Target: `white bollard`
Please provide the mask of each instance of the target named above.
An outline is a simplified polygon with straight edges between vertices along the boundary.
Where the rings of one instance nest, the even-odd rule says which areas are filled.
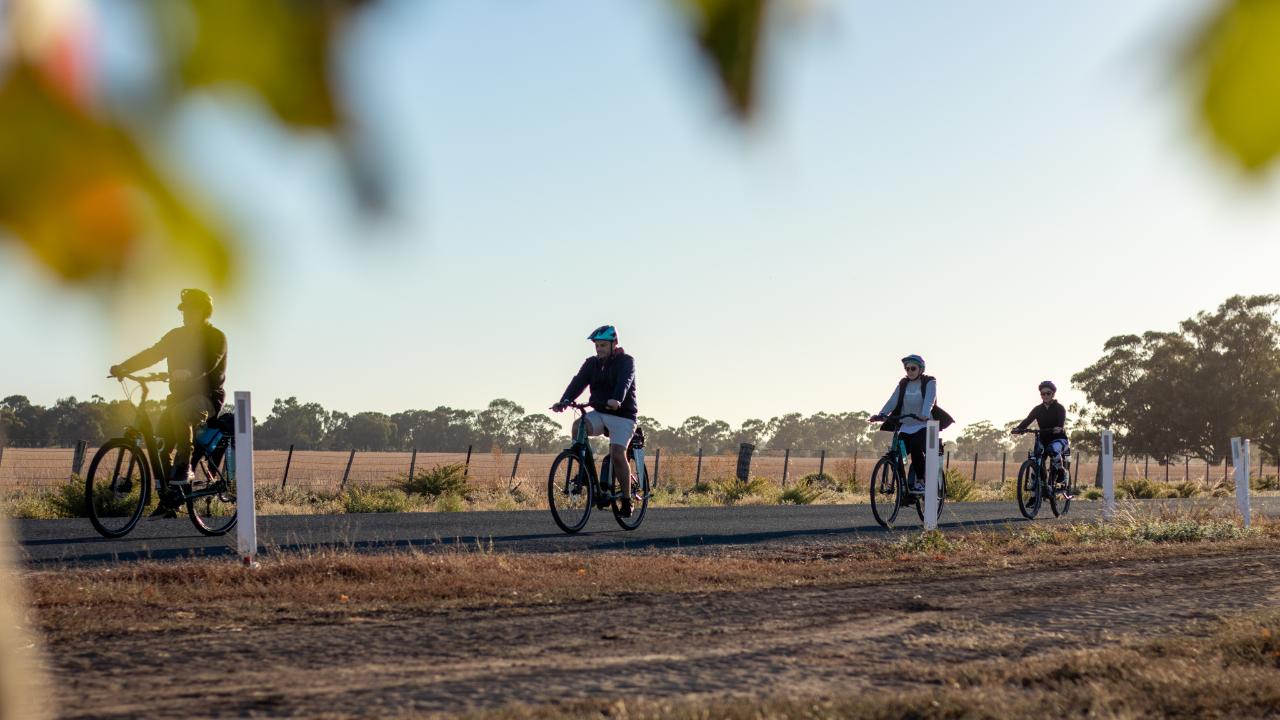
[[[1115,518],[1114,466],[1113,431],[1102,431],[1101,436],[1101,456],[1099,460],[1101,467],[1104,505],[1103,510],[1103,518],[1108,521]]]
[[[1243,526],[1247,528],[1251,522],[1249,474],[1250,440],[1235,437],[1230,440],[1235,474],[1237,504],[1242,517]]]
[[[257,548],[256,521],[256,509],[254,497],[253,421],[250,392],[238,390],[235,394],[235,445],[237,509],[237,543],[239,555],[246,566],[254,567]]]
[[[937,526],[939,501],[939,492],[941,483],[939,463],[939,422],[932,420],[927,423],[925,457],[925,491],[924,524],[926,530],[935,530]]]

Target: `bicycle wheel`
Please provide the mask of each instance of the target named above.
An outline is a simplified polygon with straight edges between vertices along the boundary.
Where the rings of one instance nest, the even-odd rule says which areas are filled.
[[[94,528],[106,538],[119,538],[130,532],[142,516],[151,497],[150,470],[143,454],[134,443],[124,438],[117,438],[104,443],[92,459],[85,481],[85,502],[88,516]]]
[[[213,456],[202,456],[193,467],[196,475],[186,501],[186,506],[192,522],[198,531],[205,535],[216,536],[225,534],[235,525],[237,518],[237,501],[234,466],[234,447],[228,442],[223,444]]]
[[[593,502],[593,483],[588,469],[576,451],[564,450],[554,461],[549,474],[547,490],[548,501],[554,521],[565,532],[571,534],[576,533],[584,527],[589,517]]]
[[[882,457],[873,469],[870,479],[870,497],[874,517],[882,527],[891,528],[899,512],[903,490],[902,481],[895,463],[889,457]]]
[[[611,499],[611,506],[614,517],[618,524],[625,530],[633,530],[639,527],[643,520],[651,493],[649,486],[649,474],[646,466],[642,486],[639,490],[640,498],[637,502],[634,495],[637,491],[634,485],[632,489],[633,495],[633,512],[630,518],[624,517],[621,513],[621,494],[622,490],[620,484],[614,479],[610,471],[610,490],[612,495],[618,496]],[[604,463],[611,464],[610,458],[606,457]]]
[[[939,493],[936,518],[940,521],[944,504],[946,500],[946,474],[940,468],[939,475]],[[915,505],[917,514],[921,522],[924,522],[924,495],[916,496]]]
[[[1065,468],[1054,469],[1054,481],[1050,498],[1051,509],[1055,517],[1060,517],[1066,514],[1069,510],[1072,497],[1071,488],[1071,479]]]
[[[1022,515],[1029,520],[1034,519],[1038,513],[1041,505],[1042,497],[1040,490],[1039,468],[1035,460],[1029,459],[1022,464],[1019,470],[1016,489],[1018,506]]]

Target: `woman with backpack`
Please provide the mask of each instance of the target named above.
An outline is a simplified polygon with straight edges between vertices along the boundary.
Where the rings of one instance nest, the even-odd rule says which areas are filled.
[[[911,459],[910,480],[914,490],[921,491],[924,485],[922,477],[925,466],[926,435],[925,430],[930,419],[939,419],[942,427],[951,424],[951,419],[941,408],[936,408],[937,382],[934,377],[924,375],[925,363],[921,356],[913,354],[902,358],[905,374],[880,412],[869,420],[873,422],[880,422],[890,418],[880,429],[887,430],[898,429]]]

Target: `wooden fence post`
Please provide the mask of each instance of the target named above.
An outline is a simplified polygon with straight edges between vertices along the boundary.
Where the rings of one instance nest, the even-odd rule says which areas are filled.
[[[464,477],[467,477],[469,473],[469,466],[472,454],[473,446],[469,445],[467,449],[465,462],[464,469]]]
[[[947,450],[946,455],[945,470],[949,470],[950,464],[951,452]]]
[[[699,447],[698,451],[697,460],[697,465],[695,479],[695,485],[700,484],[700,479],[703,455],[703,448]]]
[[[4,451],[4,446],[0,444],[0,466],[2,466],[3,457]]]
[[[294,449],[294,444],[289,445],[288,453],[282,479],[281,488],[282,492],[285,489],[290,468],[292,456]]]
[[[660,465],[661,454],[662,448],[660,447],[656,449],[655,455],[653,476],[650,482],[651,487],[656,487],[658,482]]]
[[[1003,488],[1005,480],[1007,467],[1007,451],[1002,453],[1002,467],[1000,476],[998,484],[1000,488]]]
[[[824,475],[825,461],[825,457],[826,451],[824,449],[820,451],[820,458],[819,477],[822,477]]]
[[[520,459],[522,452],[522,448],[518,447],[516,455],[514,460],[510,478],[511,480],[515,479]]]
[[[976,451],[974,455],[972,480],[975,484],[977,481],[978,453]]]
[[[782,486],[786,487],[788,478],[790,449],[786,448],[784,452],[784,464],[782,476]]]
[[[356,451],[353,447],[350,453],[346,467],[340,486],[340,493],[343,492],[348,481],[349,475],[353,462]]]
[[[1189,456],[1184,456],[1184,482],[1189,482]]]
[[[415,446],[412,450],[411,459],[408,477],[408,481],[412,482],[416,468],[416,456],[418,452]]]
[[[1145,456],[1144,459],[1143,480],[1149,480],[1149,456]]]
[[[858,478],[858,462],[859,450],[855,448],[853,459],[853,463],[852,482],[856,486]]]
[[[73,456],[70,480],[74,481],[77,477],[81,476],[87,445],[87,441],[81,440],[76,444]]]
[[[1122,470],[1122,481],[1127,480],[1127,470],[1128,458],[1127,454],[1123,457]]]
[[[1169,472],[1170,472],[1169,468],[1170,462],[1168,457],[1166,455],[1165,464],[1165,483],[1168,484],[1169,482]]]

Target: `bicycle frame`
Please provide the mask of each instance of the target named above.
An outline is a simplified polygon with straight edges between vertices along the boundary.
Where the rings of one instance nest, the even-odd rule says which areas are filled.
[[[149,462],[151,471],[154,477],[154,488],[159,493],[163,493],[167,487],[171,468],[167,454],[161,453],[156,434],[149,416],[145,409],[145,403],[149,395],[148,381],[155,381],[161,379],[157,376],[150,377],[134,377],[141,390],[141,397],[135,408],[134,425],[125,426],[124,437],[138,445],[143,451]]]

